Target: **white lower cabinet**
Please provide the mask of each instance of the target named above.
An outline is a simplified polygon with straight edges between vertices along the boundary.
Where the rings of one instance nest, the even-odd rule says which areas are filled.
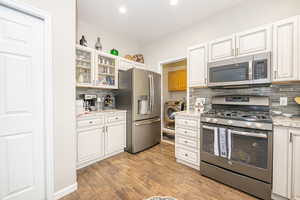
[[[123,111],[106,113],[106,112],[94,114],[83,116],[77,118],[77,168],[79,169],[101,160],[119,153],[124,151],[124,149],[126,146],[126,112]]]
[[[291,138],[292,144],[292,174],[291,172],[292,180],[292,188],[291,190],[292,194],[291,196],[293,200],[300,200],[300,130],[291,130],[291,132],[292,140]]]
[[[286,127],[276,126],[274,128],[274,132],[273,169],[273,193],[272,197],[276,200],[288,199],[295,200],[300,200],[300,138],[300,129]]]
[[[126,145],[126,125],[125,123],[121,123],[119,124],[111,124],[107,126],[106,136],[105,143],[105,154],[108,155],[112,154],[116,152],[120,151],[120,149],[124,149]]]
[[[83,130],[78,132],[78,162],[83,162],[92,159],[94,159],[100,156],[100,157],[104,156],[104,133],[103,129],[93,129],[89,130]]]
[[[175,153],[176,161],[198,170],[200,169],[200,115],[198,115],[194,113],[182,112],[184,113],[177,113],[175,119]]]

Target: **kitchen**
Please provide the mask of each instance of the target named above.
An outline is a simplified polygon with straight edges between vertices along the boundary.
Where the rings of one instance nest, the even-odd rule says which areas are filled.
[[[171,0],[146,2],[78,0],[76,5],[62,6],[59,11],[50,6],[33,5],[49,12],[42,12],[26,6],[31,1],[24,0],[24,6],[0,1],[1,17],[8,22],[0,21],[0,52],[8,61],[2,62],[0,89],[8,88],[24,97],[34,96],[33,100],[20,103],[11,92],[0,98],[0,122],[4,128],[0,130],[0,147],[8,146],[0,154],[5,157],[0,167],[5,173],[0,173],[0,199],[53,199],[74,200],[97,199],[237,199],[250,200],[254,199],[295,200],[300,199],[300,108],[300,5],[298,0],[254,0],[250,2],[245,0],[191,1]],[[40,49],[52,43],[55,50],[53,54],[54,71],[48,70],[47,74],[55,77],[54,87],[46,92],[39,86],[44,77],[31,79],[36,84],[27,84],[31,77],[38,77],[32,71],[20,70],[20,75],[14,76],[8,66],[16,67],[16,62],[24,62],[24,58],[10,62],[11,55],[30,57],[36,61],[30,64],[42,63],[38,51],[28,51],[27,42]],[[38,19],[45,19],[46,26],[52,13],[69,16],[59,19],[53,14],[53,42],[43,43],[38,35],[46,34],[40,30]],[[32,117],[33,123],[28,123],[25,129],[24,121],[33,104],[33,116],[45,116],[45,120],[37,121],[38,117]],[[67,37],[59,32],[58,23],[62,28],[67,23],[74,37]],[[29,40],[30,31],[19,24],[35,27],[36,42]],[[166,126],[165,108],[175,108],[178,112],[169,113],[171,118]],[[37,135],[42,126],[48,127],[43,139]],[[29,134],[31,130],[36,137],[28,141]],[[14,128],[13,123],[19,123],[23,130]],[[47,115],[41,115],[37,110],[44,110]],[[68,62],[69,68],[58,62]],[[62,56],[71,51],[75,54]],[[158,13],[154,17],[153,9]],[[31,13],[23,18],[24,13]],[[39,18],[30,19],[33,15]],[[15,19],[18,23],[12,24]]]

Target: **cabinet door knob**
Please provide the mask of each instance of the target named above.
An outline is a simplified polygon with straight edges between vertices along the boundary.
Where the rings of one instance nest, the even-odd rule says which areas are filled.
[[[186,158],[188,155],[189,154],[185,154]]]

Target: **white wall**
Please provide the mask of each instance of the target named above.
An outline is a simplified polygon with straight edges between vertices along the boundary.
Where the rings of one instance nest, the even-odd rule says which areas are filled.
[[[76,181],[76,169],[75,132],[75,66],[75,39],[76,4],[76,0],[19,0],[38,8],[39,8],[48,12],[52,15],[53,52],[54,90],[54,157],[54,190],[58,191],[75,183]]]
[[[124,56],[128,54],[133,55],[139,53],[138,42],[133,39],[126,37],[125,36],[108,31],[97,25],[91,24],[90,23],[79,18],[78,20],[77,27],[77,43],[79,43],[79,41],[82,35],[84,35],[88,43],[88,47],[94,48],[97,38],[98,37],[100,37],[103,48],[103,51],[107,52],[111,52],[109,51],[114,48],[118,50],[119,51],[119,55],[123,57]]]
[[[221,12],[198,23],[191,27],[179,32],[171,34],[152,43],[140,47],[145,57],[146,64],[158,69],[158,62],[166,60],[176,57],[182,57],[186,56],[186,51],[189,46],[191,46],[231,34],[236,32],[243,31],[256,26],[262,25],[291,16],[300,14],[300,0],[250,0],[235,7]]]

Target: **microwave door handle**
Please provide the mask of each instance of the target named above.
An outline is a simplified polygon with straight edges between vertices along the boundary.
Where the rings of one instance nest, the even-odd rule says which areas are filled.
[[[231,133],[237,135],[252,137],[263,138],[267,138],[267,135],[265,134],[261,134],[257,133],[247,132],[235,131],[231,130]]]
[[[215,130],[215,127],[211,127],[203,125],[202,128],[205,129],[211,130]]]
[[[253,68],[254,68],[253,64],[253,60],[250,60],[249,63],[249,70],[248,74],[249,76],[249,80],[253,80]]]

